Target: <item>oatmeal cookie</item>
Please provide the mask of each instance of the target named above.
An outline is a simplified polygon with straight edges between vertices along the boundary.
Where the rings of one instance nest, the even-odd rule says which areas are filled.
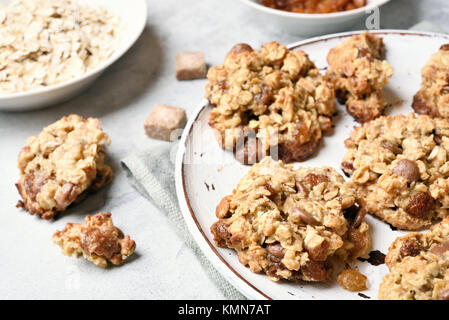
[[[70,256],[74,255],[78,257],[82,255],[86,259],[103,268],[107,267],[108,261],[115,265],[120,265],[135,251],[136,245],[134,241],[128,236],[124,236],[123,232],[118,228],[114,226],[110,212],[106,213],[99,213],[95,215],[86,217],[84,224],[74,223],[67,223],[64,229],[55,233],[52,238],[54,243],[60,246],[64,255]]]
[[[16,186],[23,200],[18,202],[18,207],[22,207],[32,214],[37,214],[46,219],[50,219],[58,212],[64,211],[70,204],[82,200],[88,192],[95,191],[112,180],[112,169],[104,163],[105,152],[105,146],[110,143],[109,137],[102,131],[100,120],[93,118],[85,119],[77,115],[70,115],[46,127],[39,135],[29,138],[27,144],[19,154],[18,165],[20,172],[20,179]]]
[[[336,95],[340,103],[346,104],[347,112],[354,117],[356,121],[363,123],[379,117],[383,112],[387,104],[384,99],[383,90],[384,86],[388,83],[388,79],[393,75],[393,69],[385,59],[385,46],[382,39],[374,34],[364,33],[360,35],[355,35],[334,48],[330,50],[327,58],[329,66],[326,76],[332,83],[336,91]]]
[[[419,92],[415,95],[413,103],[413,109],[420,114],[426,114],[435,117],[449,118],[449,44],[447,44],[442,46],[438,52],[434,54],[426,65],[422,70],[422,87]]]
[[[290,51],[286,47],[275,42],[268,42],[258,51],[245,44],[235,45],[227,55],[223,65],[212,67],[208,73],[208,83],[206,87],[206,97],[214,108],[210,114],[209,125],[217,131],[220,145],[227,150],[243,148],[247,139],[255,139],[260,146],[262,155],[270,154],[287,162],[302,161],[308,158],[317,150],[325,132],[329,131],[332,126],[332,116],[335,112],[334,93],[330,85],[319,72],[313,63],[303,51]]]
[[[359,210],[355,203],[355,190],[331,167],[294,169],[266,156],[260,163],[254,165],[248,173],[243,177],[231,196],[224,197],[217,207],[216,214],[219,220],[212,225],[211,230],[217,246],[231,248],[237,251],[241,263],[248,266],[252,272],[265,272],[271,280],[276,281],[282,279],[294,281],[300,280],[322,282],[330,279],[332,271],[332,260],[337,259],[345,261],[366,255],[369,251],[371,243],[368,226],[364,219],[365,214],[363,210]]]
[[[433,226],[430,231],[424,234],[414,232],[406,235],[395,240],[390,248],[386,259],[386,263],[391,272],[385,276],[379,288],[379,299],[388,300],[425,300],[436,299],[449,300],[449,217],[445,217],[439,224]]]
[[[448,215],[449,201],[449,121],[442,119],[433,119],[428,116],[411,114],[380,117],[355,129],[345,143],[348,150],[342,162],[343,171],[352,176],[351,181],[357,190],[357,199],[360,205],[370,213],[377,216],[395,227],[406,230],[416,230],[429,225],[433,222]]]

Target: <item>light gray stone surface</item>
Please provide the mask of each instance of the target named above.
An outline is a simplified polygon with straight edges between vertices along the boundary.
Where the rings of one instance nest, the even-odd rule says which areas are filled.
[[[113,299],[131,298],[154,299],[219,299],[223,296],[212,284],[191,252],[184,245],[167,221],[165,215],[138,194],[128,183],[118,161],[132,153],[153,148],[164,142],[151,140],[144,133],[143,122],[151,107],[159,103],[183,107],[190,113],[203,97],[204,80],[176,82],[174,70],[174,58],[177,52],[189,50],[204,50],[208,64],[219,64],[227,51],[237,42],[246,42],[256,47],[267,41],[274,40],[285,43],[301,40],[297,37],[256,24],[255,13],[237,0],[149,0],[149,22],[142,36],[129,53],[109,69],[91,88],[80,96],[66,103],[35,112],[15,113],[0,113],[0,251],[0,298],[53,299]],[[103,121],[105,131],[111,136],[112,144],[107,153],[116,175],[110,186],[71,209],[52,222],[41,220],[15,208],[18,195],[14,185],[18,178],[17,155],[28,137],[36,134],[46,125],[70,113],[98,117]],[[103,270],[83,260],[62,256],[59,248],[52,244],[51,235],[68,221],[81,222],[86,214],[112,210],[114,222],[137,242],[137,252],[134,258],[122,267]],[[408,29],[423,19],[439,24],[449,32],[449,3],[445,0],[394,0],[381,9],[381,27]]]

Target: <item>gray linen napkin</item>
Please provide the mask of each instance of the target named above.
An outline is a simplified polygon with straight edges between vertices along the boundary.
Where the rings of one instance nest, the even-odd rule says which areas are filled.
[[[126,172],[131,184],[145,197],[150,200],[163,211],[167,214],[168,218],[178,230],[178,234],[183,237],[186,245],[192,249],[203,267],[212,280],[222,292],[227,299],[236,300],[241,300],[246,298],[223,278],[212,265],[202,252],[192,237],[183,218],[178,205],[176,194],[174,174],[174,167],[170,156],[174,147],[173,144],[171,144],[137,155],[132,155],[121,161],[121,165]]]
[[[224,279],[214,268],[202,252],[190,234],[184,220],[179,208],[176,196],[174,173],[174,166],[170,157],[173,144],[156,150],[148,150],[147,152],[137,155],[132,155],[121,161],[122,166],[127,173],[128,178],[132,184],[141,194],[154,203],[167,214],[168,218],[177,227],[180,235],[184,237],[186,245],[192,249],[198,258],[201,264],[212,280],[223,293],[227,299],[244,299],[246,298]],[[427,21],[423,21],[409,29],[418,31],[445,32],[439,26]]]

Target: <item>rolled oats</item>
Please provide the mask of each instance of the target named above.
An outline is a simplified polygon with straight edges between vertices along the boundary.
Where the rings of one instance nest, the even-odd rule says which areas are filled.
[[[15,0],[5,5],[0,7],[0,94],[15,93],[44,87],[64,82],[81,75],[103,63],[111,56],[117,46],[119,38],[119,17],[105,9],[78,5],[75,0]]]

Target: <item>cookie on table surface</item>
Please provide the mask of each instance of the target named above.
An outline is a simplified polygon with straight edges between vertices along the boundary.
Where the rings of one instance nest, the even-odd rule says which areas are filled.
[[[411,114],[380,117],[355,129],[345,143],[348,150],[342,161],[342,168],[344,172],[351,176],[351,181],[356,189],[359,204],[370,213],[398,228],[406,230],[417,230],[427,226],[449,214],[449,121],[442,119],[433,119],[428,116]]]
[[[19,201],[18,206],[33,214],[37,214],[46,219],[50,219],[57,213],[65,210],[70,204],[80,201],[90,192],[95,191],[112,180],[112,169],[104,163],[105,152],[105,146],[110,143],[109,137],[102,131],[100,120],[93,118],[85,119],[77,115],[70,115],[46,127],[39,135],[29,138],[27,144],[19,154],[18,165],[20,172],[20,177],[17,187],[23,200]]]
[[[121,265],[135,250],[136,244],[129,236],[125,236],[121,230],[113,225],[111,213],[99,213],[95,215],[86,217],[84,224],[76,223],[67,223],[64,229],[55,233],[52,238],[54,243],[60,246],[64,255],[70,256],[74,255],[77,257],[82,256],[96,265],[104,268],[108,266],[108,261],[115,265]]]
[[[332,262],[334,258],[346,261],[365,255],[369,252],[371,241],[368,224],[364,220],[364,212],[358,209],[355,203],[355,192],[339,173],[330,167],[318,168],[302,168],[295,170],[279,161],[266,157],[259,163],[254,165],[240,181],[233,194],[223,198],[217,207],[216,214],[219,220],[212,225],[211,230],[217,246],[236,250],[241,263],[248,266],[252,272],[264,272],[274,281],[282,279],[294,281],[300,280],[321,282],[329,280],[332,272]]]
[[[269,154],[286,162],[306,160],[317,150],[325,132],[332,128],[332,116],[336,111],[334,101],[334,93],[330,84],[324,78],[304,51],[291,51],[276,42],[268,42],[259,50],[253,50],[248,44],[238,44],[227,54],[223,65],[212,67],[208,73],[208,83],[206,87],[206,97],[214,108],[210,114],[209,125],[218,131],[218,139],[221,146],[229,150],[243,148],[247,140],[255,141],[261,151],[262,157]]]
[[[422,87],[419,92],[415,95],[413,103],[414,111],[420,114],[426,114],[435,117],[449,118],[449,44],[447,44],[442,46],[438,52],[433,55],[428,62],[422,69]]]
[[[429,232],[423,234],[415,232],[406,235],[395,240],[391,246],[386,258],[386,263],[391,272],[384,277],[379,289],[379,299],[390,300],[427,300],[434,299],[449,300],[449,217],[445,217],[439,224],[433,226]]]
[[[388,83],[388,79],[393,75],[393,69],[389,63],[385,60],[385,47],[383,39],[374,34],[364,33],[359,35],[355,35],[330,50],[327,58],[329,66],[326,76],[332,83],[336,91],[336,95],[340,103],[346,104],[347,112],[354,117],[356,121],[363,123],[381,116],[387,104],[384,98],[383,90],[384,86]]]

